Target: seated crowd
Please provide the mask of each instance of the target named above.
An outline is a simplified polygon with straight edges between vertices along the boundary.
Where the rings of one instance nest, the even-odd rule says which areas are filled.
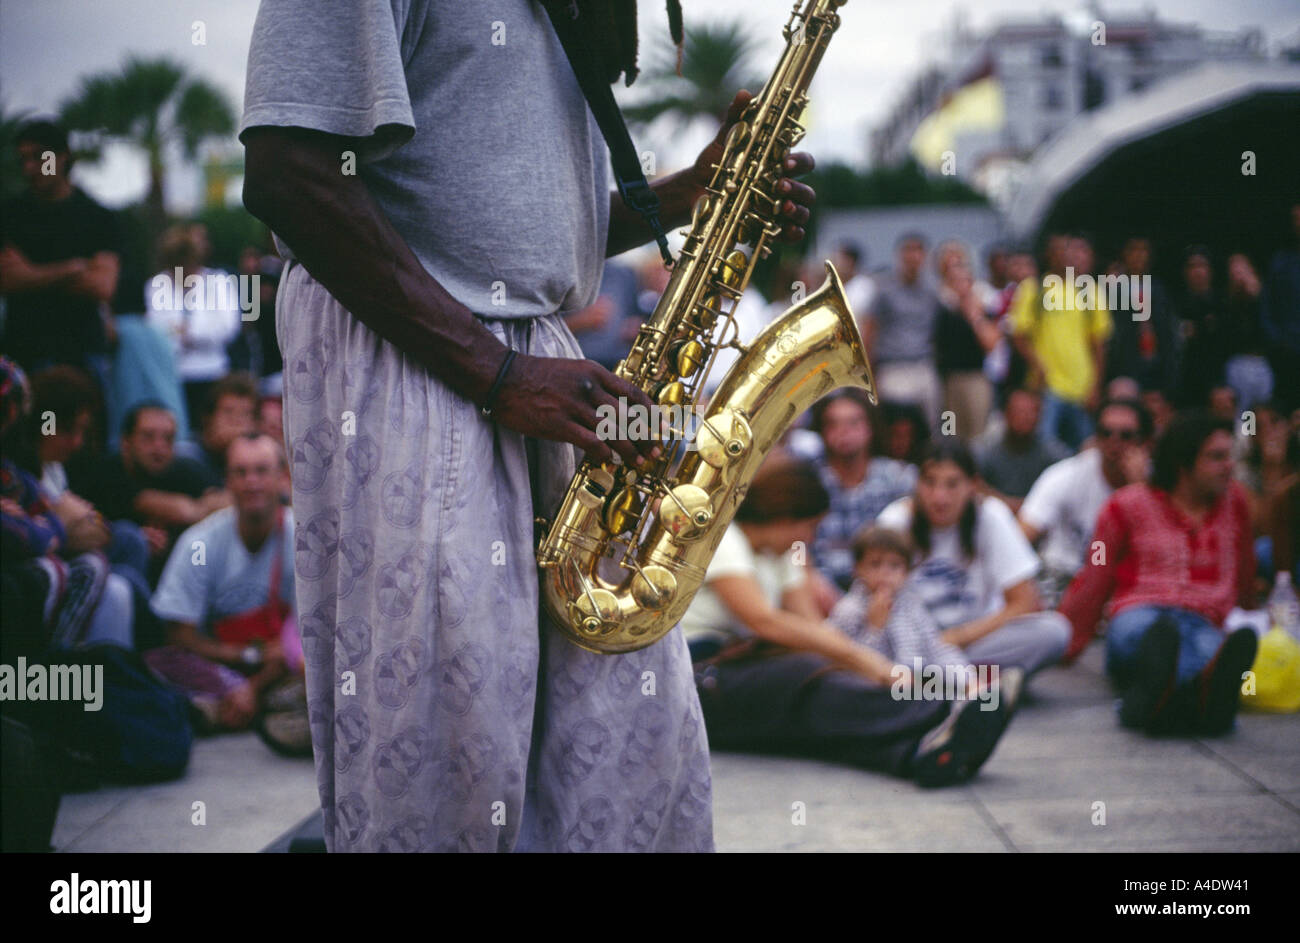
[[[926,278],[927,240],[913,233],[899,239],[897,268],[874,279],[857,269],[862,253],[846,245],[838,262],[859,316],[882,403],[849,389],[822,398],[763,464],[724,534],[683,626],[713,747],[823,756],[941,786],[968,780],[990,756],[1038,671],[1077,658],[1105,622],[1105,663],[1120,692],[1119,721],[1147,733],[1217,735],[1233,728],[1240,675],[1254,662],[1256,634],[1226,627],[1230,610],[1255,606],[1271,579],[1297,573],[1300,502],[1300,206],[1294,209],[1298,245],[1281,251],[1261,280],[1245,256],[1231,257],[1227,293],[1215,293],[1209,249],[1188,249],[1176,305],[1157,280],[1140,316],[1083,305],[1068,289],[1061,304],[1048,303],[1031,253],[997,248],[988,258],[990,282],[975,280],[965,248],[951,241],[935,250],[936,287]],[[0,475],[6,656],[105,645],[138,652],[153,677],[185,696],[198,729],[256,729],[278,750],[310,752],[294,596],[294,526],[277,388],[273,259],[245,254],[240,272],[264,275],[261,319],[242,322],[232,311],[173,310],[151,300],[135,319],[105,315],[119,274],[111,221],[80,201],[79,239],[44,246],[47,230],[0,232],[0,283],[9,311],[0,357]],[[208,273],[202,226],[169,229],[160,246],[166,276]],[[1092,242],[1080,233],[1048,237],[1043,272],[1095,272]],[[47,127],[19,134],[25,169],[40,147],[62,154],[58,175],[30,178],[35,189],[66,187],[67,144]],[[1147,277],[1152,245],[1137,235],[1125,242],[1109,271]],[[573,317],[572,326],[623,337],[603,298],[600,318]],[[58,339],[45,327],[56,314],[70,331]],[[314,448],[310,436],[295,447],[297,463]]]

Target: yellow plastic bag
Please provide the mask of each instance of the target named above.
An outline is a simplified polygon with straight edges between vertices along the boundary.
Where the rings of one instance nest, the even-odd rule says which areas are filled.
[[[1255,685],[1255,694],[1242,694],[1242,706],[1247,709],[1276,712],[1294,712],[1300,709],[1300,643],[1282,629],[1274,627],[1261,638],[1253,669]]]

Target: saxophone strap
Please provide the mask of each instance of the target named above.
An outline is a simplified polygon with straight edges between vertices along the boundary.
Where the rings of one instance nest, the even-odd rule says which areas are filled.
[[[578,4],[567,0],[542,0],[583,93],[609,148],[612,166],[619,193],[626,205],[640,215],[653,232],[665,265],[671,268],[673,260],[659,215],[660,201],[645,177],[640,160],[601,64],[600,50]]]

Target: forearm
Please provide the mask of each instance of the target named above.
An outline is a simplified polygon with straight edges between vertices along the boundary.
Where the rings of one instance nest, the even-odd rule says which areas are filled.
[[[1013,335],[1012,340],[1014,345],[1032,372],[1042,373],[1042,367],[1031,342],[1027,335]]]
[[[957,647],[963,648],[997,630],[1012,620],[1035,610],[1037,606],[1031,602],[1010,601],[997,612],[950,628],[941,633],[940,640]]]
[[[696,201],[705,191],[696,169],[690,168],[665,177],[651,185],[660,202],[659,218],[665,232],[687,224]],[[626,205],[616,190],[611,193],[610,222],[605,256],[611,257],[643,245],[654,238],[654,234],[641,216]]]
[[[194,626],[181,623],[172,623],[168,628],[167,638],[170,644],[183,648],[207,660],[229,665],[236,665],[241,663],[242,647],[226,643],[200,634]]]
[[[878,682],[887,683],[891,680],[892,661],[867,648],[858,644],[837,629],[822,622],[776,609],[767,619],[752,627],[755,633],[767,641],[797,651],[810,652],[824,656],[840,666],[864,675]]]
[[[204,516],[202,502],[184,495],[154,490],[144,490],[137,495],[134,502],[134,509],[142,518],[171,527],[188,526],[195,523]]]
[[[110,302],[116,291],[120,267],[115,255],[107,253],[96,256],[92,259],[88,268],[68,284],[71,293],[103,302]]]
[[[83,272],[84,260],[72,259],[47,264],[17,263],[7,261],[0,265],[0,293],[9,294],[19,294],[42,290],[52,287],[69,285]]]
[[[326,136],[254,133],[247,138],[248,167],[244,197],[247,208],[292,247],[295,258],[358,320],[422,365],[457,392],[477,404],[485,399],[502,362],[506,349],[479,320],[428,273],[376,203],[362,179],[339,171],[339,153],[348,146],[341,142],[337,150]]]

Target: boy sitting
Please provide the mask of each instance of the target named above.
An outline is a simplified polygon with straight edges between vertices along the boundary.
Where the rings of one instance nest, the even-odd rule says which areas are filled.
[[[910,542],[906,536],[896,530],[871,526],[859,531],[852,544],[855,561],[854,582],[849,591],[836,605],[829,616],[829,621],[856,641],[873,649],[894,662],[893,688],[905,692],[913,690],[913,673],[918,667],[926,674],[935,673],[954,680],[953,688],[974,698],[978,689],[976,669],[960,649],[941,640],[938,627],[920,600],[904,587],[913,556]]]

